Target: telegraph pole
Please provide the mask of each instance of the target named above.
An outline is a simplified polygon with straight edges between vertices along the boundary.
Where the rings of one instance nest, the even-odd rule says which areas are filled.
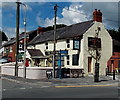
[[[22,4],[24,5],[25,9],[24,24],[24,32],[25,30],[24,37],[24,64],[23,73],[23,77],[26,78],[26,63],[25,65],[26,61],[26,49],[27,45],[26,47],[27,42],[26,35],[26,14],[27,8],[25,4],[21,3]]]
[[[20,2],[16,2],[17,4],[16,17],[16,58],[15,71],[15,76],[18,76],[18,61],[19,47],[19,21],[20,7]]]
[[[57,6],[58,8],[57,3],[54,7],[54,44],[53,57],[53,77],[55,78],[56,77],[55,72],[56,60],[56,23],[57,11]]]

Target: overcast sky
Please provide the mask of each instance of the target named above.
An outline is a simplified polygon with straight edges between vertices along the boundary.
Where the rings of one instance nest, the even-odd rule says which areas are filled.
[[[104,24],[106,28],[113,29],[117,29],[118,27],[118,3],[116,2],[24,2],[27,6],[27,31],[31,31],[35,29],[37,29],[38,26],[45,27],[53,25],[54,19],[54,12],[53,8],[56,3],[59,7],[58,6],[57,17],[57,24],[64,24],[69,25],[85,21],[92,20],[92,14],[94,9],[99,9],[102,11],[103,15],[103,24]],[[15,37],[16,18],[16,3],[14,2],[2,2],[2,4],[0,6],[0,13],[3,13],[1,14],[0,15],[0,19],[2,19],[2,23],[0,26],[5,33],[10,37]],[[20,32],[23,32],[24,30],[23,20],[25,11],[24,6],[21,6],[20,9]]]

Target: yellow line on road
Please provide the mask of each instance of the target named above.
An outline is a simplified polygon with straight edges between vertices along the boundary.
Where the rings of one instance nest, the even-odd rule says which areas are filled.
[[[70,85],[72,86],[55,86],[55,88],[63,88],[76,87],[103,87],[114,86],[112,85],[78,85],[74,86]]]

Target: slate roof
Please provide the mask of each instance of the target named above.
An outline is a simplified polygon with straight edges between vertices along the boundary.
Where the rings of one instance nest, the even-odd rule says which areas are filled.
[[[72,38],[76,37],[81,36],[94,24],[93,20],[89,21],[87,21],[75,24],[61,28],[57,29],[56,36],[56,40],[64,39],[68,38]],[[43,34],[40,34],[33,39],[33,40],[28,43],[28,45],[32,45],[45,42],[48,41],[50,41],[54,40],[54,30],[50,30],[52,31],[48,31],[41,33]]]
[[[71,38],[83,35],[94,23],[93,24],[93,20],[89,21],[87,21],[79,23],[64,27],[57,29],[56,36],[56,40],[62,39]],[[31,45],[40,43],[48,41],[52,41],[54,39],[54,35],[52,34],[54,34],[54,30],[49,31],[43,32],[41,33],[43,34],[38,35],[32,40],[27,44],[30,45]],[[16,38],[12,38],[14,39],[8,41],[8,42],[3,45],[4,47],[7,46],[14,44],[16,42]],[[24,33],[23,33],[19,35],[19,40],[22,40],[24,37]],[[37,29],[29,32],[27,32],[27,35],[29,35],[35,32],[37,32]]]
[[[36,56],[34,57],[39,56],[44,56],[42,52],[38,49],[27,49],[29,53],[31,56],[32,57],[33,57]]]
[[[3,45],[4,46],[8,46],[14,44],[16,42],[16,38],[14,38],[8,41],[8,42]],[[25,39],[24,38],[24,32],[19,35],[19,40]],[[26,33],[27,35],[31,34],[36,31],[37,31],[37,29]]]

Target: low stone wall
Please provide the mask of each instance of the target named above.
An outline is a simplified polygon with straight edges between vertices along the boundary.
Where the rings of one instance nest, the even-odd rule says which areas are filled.
[[[46,78],[46,70],[52,70],[52,67],[26,67],[26,78],[31,79],[41,79]],[[15,74],[15,65],[13,64],[2,64],[0,65],[1,67],[1,74],[10,75],[14,76]],[[18,71],[18,75],[19,77],[23,77],[23,73],[24,67],[23,66],[19,66]]]

